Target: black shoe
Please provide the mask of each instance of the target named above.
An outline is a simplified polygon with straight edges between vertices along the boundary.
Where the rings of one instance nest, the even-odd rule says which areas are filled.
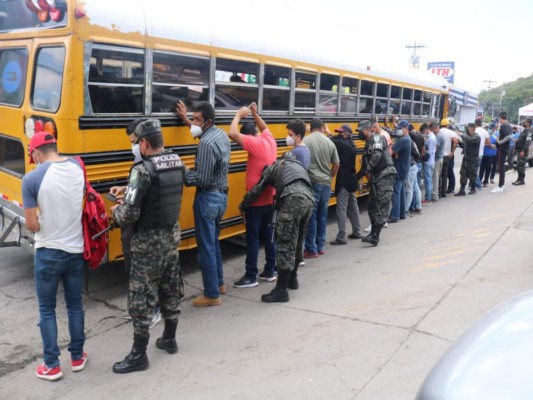
[[[294,274],[291,272],[287,285],[288,288],[292,290],[296,290],[299,288],[299,284],[298,279],[296,274]]]
[[[158,338],[156,341],[156,347],[163,350],[166,350],[168,354],[175,354],[178,352],[178,348],[177,343],[175,338],[176,334],[176,329],[178,324],[178,320],[165,320],[165,326],[162,337]]]
[[[446,192],[446,194],[450,194],[454,193],[454,188],[449,188]]]
[[[516,186],[525,185],[525,182],[522,180],[518,181],[513,183],[512,184]]]
[[[460,191],[454,194],[454,196],[466,196],[466,192],[464,190],[460,190]]]
[[[122,361],[118,362],[113,365],[113,372],[122,374],[123,373],[128,373],[138,371],[143,371],[149,368],[149,364],[148,359],[146,353],[146,349],[149,339],[149,335],[144,335],[134,334],[134,343],[131,351]]]
[[[398,219],[389,218],[387,221],[387,223],[397,223],[398,221]]]
[[[379,242],[379,239],[373,232],[368,235],[362,238],[362,242],[368,243],[374,246],[377,246]]]
[[[360,239],[362,238],[361,234],[353,233],[349,235],[348,234],[348,238],[353,239]]]
[[[442,195],[441,193],[439,197],[442,198],[446,198],[447,197],[446,193],[442,193]]]
[[[258,286],[258,283],[257,279],[252,279],[250,278],[245,274],[242,278],[237,281],[233,283],[233,286],[237,288],[250,288]]]
[[[261,299],[263,303],[264,302],[270,303],[277,302],[288,302],[289,300],[289,295],[287,289],[276,286],[270,293],[262,295]]]
[[[468,195],[472,195],[477,193],[476,188],[474,187],[472,187],[468,193]]]
[[[345,240],[336,239],[332,241],[329,243],[332,245],[346,245],[347,243],[347,241]]]

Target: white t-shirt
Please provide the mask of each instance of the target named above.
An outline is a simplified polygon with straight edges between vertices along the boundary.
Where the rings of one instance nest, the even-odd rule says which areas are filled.
[[[481,142],[480,140],[480,145],[479,156],[482,157],[484,152],[485,141],[489,136],[488,132],[484,129],[481,127],[476,127],[475,132],[480,136]]]
[[[447,128],[442,128],[441,127],[440,132],[442,134],[443,140],[443,156],[448,156],[451,151],[452,147],[452,138],[454,138],[459,139],[458,135],[452,130],[451,130]]]
[[[84,192],[84,179],[83,172],[79,164],[74,160],[70,158],[64,161],[54,162],[46,162],[40,165],[34,170],[24,176],[22,181],[23,203],[24,208],[38,208],[38,218],[40,226],[40,231],[35,233],[35,248],[43,247],[62,250],[69,253],[83,253],[84,247],[82,225],[82,211]]]

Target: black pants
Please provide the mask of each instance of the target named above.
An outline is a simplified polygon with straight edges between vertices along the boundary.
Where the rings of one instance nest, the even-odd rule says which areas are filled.
[[[499,181],[498,185],[501,189],[505,184],[505,164],[504,166],[508,153],[508,148],[500,147],[498,150],[498,167]]]
[[[443,158],[443,162],[441,174],[440,179],[440,191],[439,196],[443,198],[443,194],[446,194],[447,189],[448,173],[448,166],[450,162],[450,158],[448,156],[444,156]]]
[[[455,183],[456,181],[454,171],[454,156],[452,156],[449,161],[447,172],[448,184],[447,189],[453,191],[455,190]]]
[[[488,184],[489,180],[489,178],[493,180],[493,176],[491,176],[491,172],[493,168],[494,162],[496,158],[496,156],[485,156],[485,154],[482,158],[479,173],[479,178],[484,184]],[[495,174],[495,170],[494,168],[494,172]]]

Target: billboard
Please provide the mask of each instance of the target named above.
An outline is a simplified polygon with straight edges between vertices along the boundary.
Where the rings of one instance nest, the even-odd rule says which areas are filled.
[[[454,85],[455,66],[455,62],[451,61],[446,61],[442,62],[428,62],[427,67],[428,71],[432,73],[442,77],[447,80],[450,84]]]

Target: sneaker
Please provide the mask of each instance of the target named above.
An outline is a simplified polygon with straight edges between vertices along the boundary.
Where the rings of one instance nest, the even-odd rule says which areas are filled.
[[[54,381],[60,379],[63,375],[61,369],[61,367],[59,366],[52,368],[48,368],[44,362],[43,364],[37,367],[36,372],[36,376],[41,379],[52,381]]]
[[[80,359],[76,360],[71,360],[71,368],[73,372],[78,372],[83,370],[87,362],[88,358],[88,356],[86,352],[83,352],[82,356]]]
[[[432,202],[427,200],[424,200],[421,202],[422,206],[428,206],[432,204]]]
[[[319,250],[318,253],[318,255],[324,255],[325,253],[325,251],[323,250]]]
[[[258,286],[258,283],[257,279],[254,279],[250,278],[246,275],[245,274],[242,278],[237,281],[233,283],[233,286],[237,288],[250,288]]]
[[[347,241],[345,240],[336,239],[332,241],[329,243],[332,245],[346,245],[347,243]]]
[[[300,267],[306,266],[305,265],[305,261],[300,261],[298,265]]]
[[[387,223],[398,223],[398,219],[390,218],[387,220]]]
[[[126,311],[122,313],[120,317],[123,319],[130,320],[132,319],[131,315],[130,315],[128,310],[126,310]]]
[[[158,311],[154,313],[152,320],[149,327],[150,329],[154,327],[155,325],[161,321],[161,313],[162,312]]]
[[[367,232],[371,232],[372,226],[372,225],[367,226],[369,227],[364,228],[364,230],[362,231]]]
[[[411,215],[418,215],[422,214],[422,209],[413,209],[415,210],[411,211]]]
[[[497,187],[491,190],[491,193],[499,193],[504,192],[505,188],[505,186],[501,186],[503,187]]]
[[[277,274],[275,273],[271,275],[266,273],[264,270],[260,275],[259,273],[258,279],[261,280],[269,282],[273,282],[277,280]]]
[[[312,253],[306,250],[304,250],[303,257],[307,259],[314,258],[318,258],[318,253]]]
[[[495,182],[492,178],[490,181],[490,184],[494,184]]]
[[[389,227],[388,222],[385,222],[384,226],[382,227],[384,228],[388,228]]]
[[[488,182],[483,182],[482,185],[484,187],[488,186]]]
[[[220,297],[216,298],[210,298],[203,295],[200,295],[193,300],[193,306],[198,307],[219,306],[222,302],[222,301]]]

